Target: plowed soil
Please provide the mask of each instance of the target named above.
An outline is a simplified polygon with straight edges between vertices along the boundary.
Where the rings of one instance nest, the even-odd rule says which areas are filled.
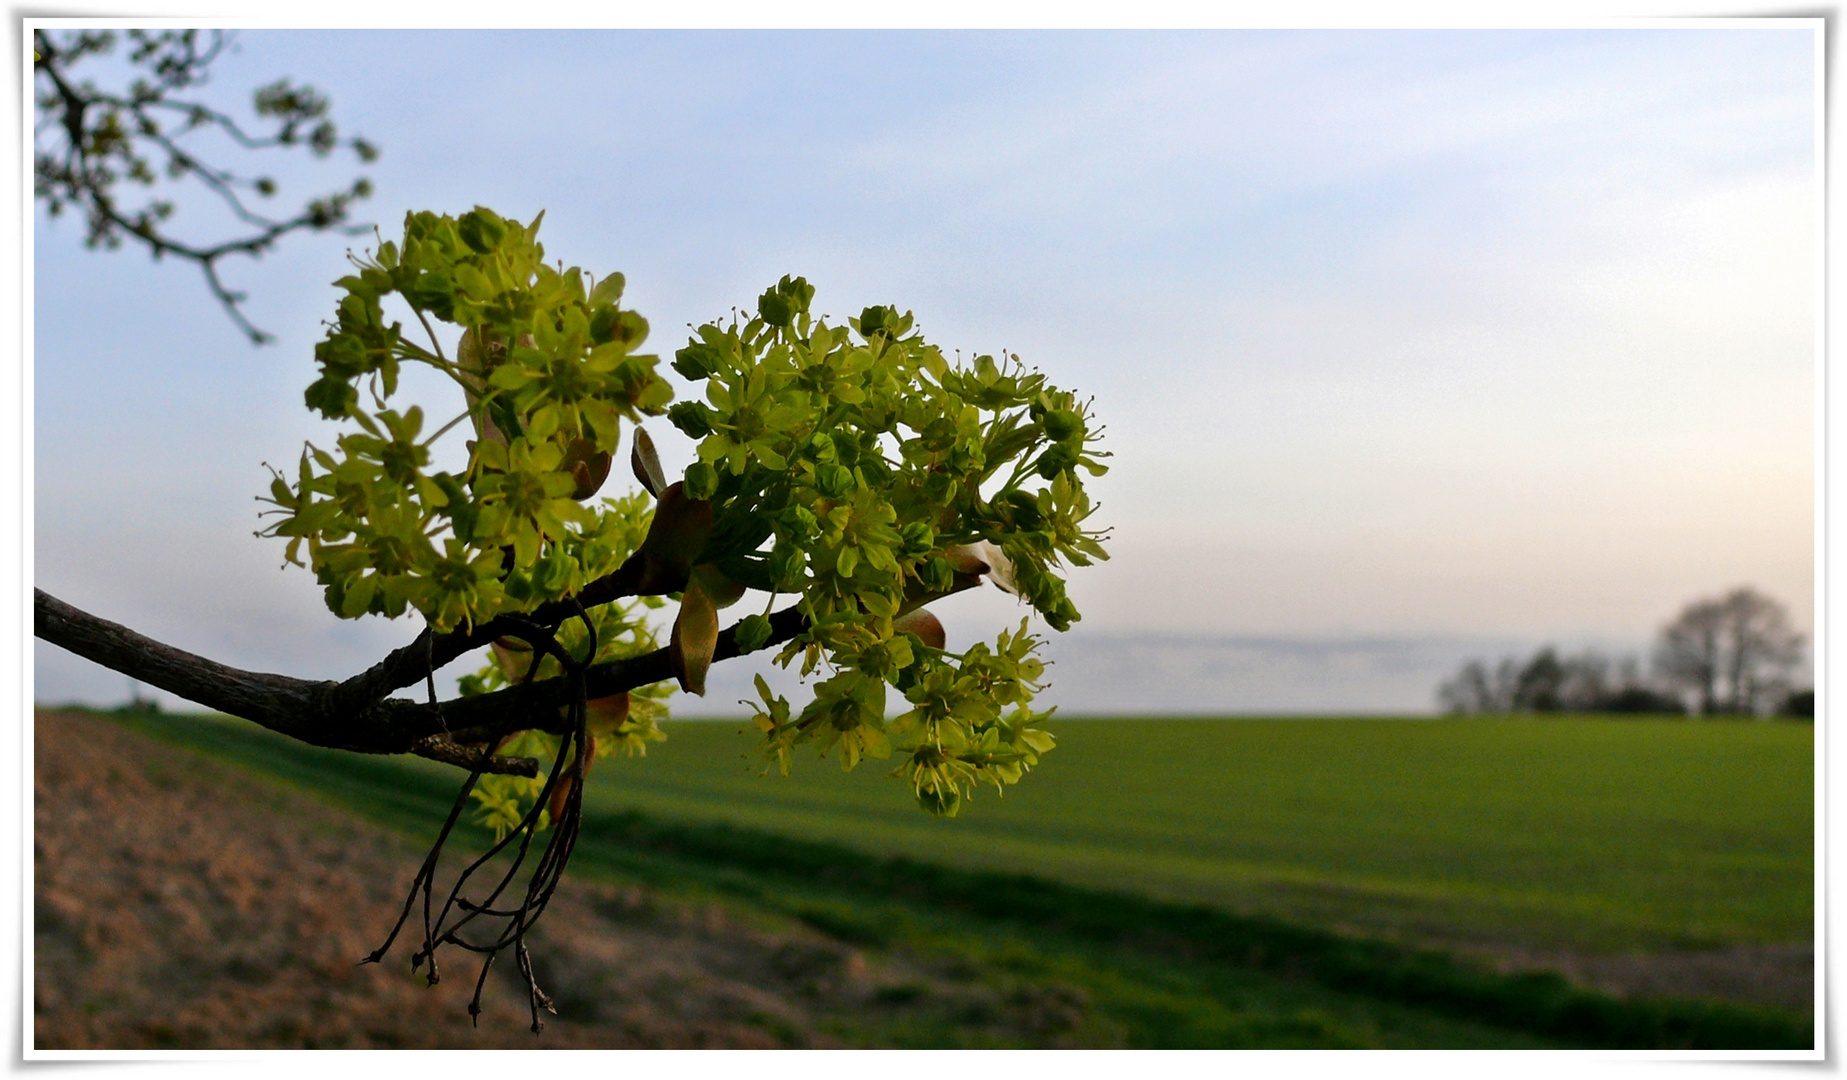
[[[90,715],[40,713],[36,726],[34,1037],[37,1048],[557,1048],[827,1046],[866,1008],[890,1013],[888,987],[931,980],[801,927],[747,925],[745,916],[716,905],[670,903],[644,890],[566,881],[530,941],[539,979],[558,1005],[541,1035],[531,1032],[526,992],[508,963],[496,965],[476,1028],[465,1013],[478,969],[473,959],[452,950],[436,987],[408,970],[414,923],[381,965],[356,964],[384,939],[423,853],[399,837],[306,797],[224,769]]]

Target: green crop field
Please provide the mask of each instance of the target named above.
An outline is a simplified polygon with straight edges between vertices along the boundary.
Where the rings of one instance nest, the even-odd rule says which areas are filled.
[[[1809,1047],[1813,1036],[1807,1014],[1736,1003],[1612,998],[1543,974],[1501,975],[1429,944],[1558,942],[1583,951],[1805,941],[1812,935],[1812,728],[1797,725],[1587,719],[1432,721],[1119,720],[1058,723],[1061,744],[1037,774],[1002,798],[979,797],[954,822],[928,819],[875,761],[844,777],[833,762],[802,761],[794,778],[758,777],[748,757],[754,740],[734,723],[678,722],[645,759],[599,762],[571,874],[639,882],[806,924],[870,950],[900,950],[1012,992],[1075,987],[1089,1002],[1083,1045],[1159,1047],[1412,1046]],[[460,773],[427,761],[359,756],[307,747],[235,720],[184,717],[120,717],[130,727],[302,788],[426,840],[452,801]],[[982,1046],[951,1016],[922,1024],[841,1033],[856,1045]]]
[[[1813,929],[1813,728],[1794,724],[1588,718],[1479,720],[1130,720],[1053,722],[1060,744],[1038,771],[1001,797],[982,794],[954,822],[931,819],[917,809],[885,763],[870,760],[845,777],[834,761],[800,760],[792,777],[761,776],[750,754],[756,737],[734,722],[681,722],[643,759],[599,762],[593,805],[688,821],[718,821],[956,866],[1008,870],[1305,921],[1438,940],[1480,939],[1606,951],[1807,940]]]

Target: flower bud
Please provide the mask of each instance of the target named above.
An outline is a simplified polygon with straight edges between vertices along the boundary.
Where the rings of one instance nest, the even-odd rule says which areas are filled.
[[[698,380],[707,378],[720,367],[720,356],[717,350],[708,345],[696,343],[687,346],[677,351],[672,365],[676,371],[689,380]]]
[[[1068,410],[1053,410],[1045,413],[1040,422],[1048,438],[1055,442],[1062,442],[1074,434],[1082,431],[1084,427],[1082,420],[1075,412]]]
[[[718,480],[716,470],[708,462],[696,461],[687,467],[684,473],[684,489],[687,496],[694,500],[709,500],[715,492]]]
[[[478,253],[485,254],[493,250],[505,236],[507,229],[506,222],[497,215],[483,207],[477,208],[461,216],[457,223],[456,234],[469,248]]]
[[[928,552],[934,545],[934,531],[927,522],[912,522],[905,525],[900,531],[904,553],[909,556],[917,556]]]
[[[606,304],[596,308],[591,315],[589,325],[591,339],[598,344],[605,344],[615,339],[620,313],[614,304]]]
[[[1066,444],[1058,444],[1048,449],[1040,459],[1036,466],[1036,471],[1043,479],[1050,480],[1054,479],[1061,473],[1073,468],[1077,463],[1077,453]]]
[[[778,327],[785,327],[789,325],[794,313],[793,308],[788,299],[772,288],[764,293],[759,300],[758,307],[759,315],[767,325]]]
[[[920,569],[920,575],[925,583],[933,592],[946,593],[954,587],[955,579],[955,568],[948,559],[940,556],[933,558]]]
[[[960,485],[955,477],[946,472],[933,471],[926,476],[923,487],[923,494],[930,502],[938,504],[947,504],[952,501]]]
[[[807,541],[815,535],[819,526],[818,518],[806,508],[798,505],[792,505],[785,509],[779,519],[791,535],[799,542]]]
[[[855,483],[852,471],[842,464],[823,464],[816,468],[816,487],[828,498],[841,498],[853,490]]]
[[[761,614],[751,614],[738,623],[734,639],[740,655],[748,654],[764,647],[773,631],[769,618]]]
[[[776,588],[780,591],[799,592],[803,590],[807,557],[799,548],[779,546],[773,549],[768,559],[769,568]]]
[[[1016,489],[1003,493],[1000,500],[1003,510],[1019,528],[1030,531],[1035,530],[1044,524],[1044,519],[1035,497],[1030,493]]]
[[[702,439],[712,432],[706,407],[695,401],[682,401],[672,406],[667,413],[669,421],[691,439]]]

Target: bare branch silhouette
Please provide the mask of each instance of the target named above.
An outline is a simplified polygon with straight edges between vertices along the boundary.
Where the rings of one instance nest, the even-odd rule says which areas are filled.
[[[247,295],[228,286],[220,275],[220,261],[231,254],[258,258],[286,235],[301,230],[359,232],[364,228],[346,225],[352,202],[369,196],[372,185],[363,175],[346,188],[311,199],[293,216],[277,216],[255,210],[249,196],[267,200],[278,192],[277,182],[266,176],[249,176],[206,161],[188,147],[188,135],[216,130],[247,150],[304,147],[321,159],[345,147],[367,164],[377,158],[377,148],[362,138],[342,138],[328,114],[329,102],[312,88],[280,80],[255,91],[253,108],[259,121],[274,125],[267,133],[253,133],[224,111],[178,95],[207,82],[210,66],[232,43],[226,32],[127,30],[127,61],[138,73],[126,89],[107,91],[75,72],[86,60],[112,52],[118,40],[114,31],[82,31],[61,35],[34,30],[36,101],[34,193],[55,217],[71,206],[86,215],[88,247],[119,248],[125,237],[146,246],[155,259],[171,256],[198,264],[213,295],[252,343],[266,343],[272,336],[252,324],[241,309]],[[176,204],[152,191],[163,178],[172,184],[194,179],[250,231],[213,243],[183,238],[168,229]],[[149,197],[138,206],[124,205],[120,184],[125,181],[149,190]]]

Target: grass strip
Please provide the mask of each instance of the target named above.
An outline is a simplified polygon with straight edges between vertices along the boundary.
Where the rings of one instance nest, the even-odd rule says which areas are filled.
[[[1330,989],[1417,1004],[1443,1013],[1575,1044],[1616,1048],[1733,1049],[1801,1049],[1813,1046],[1812,1023],[1790,1012],[1728,1003],[1616,998],[1575,987],[1551,973],[1504,975],[1460,963],[1445,955],[1197,905],[1181,905],[1125,893],[1078,887],[1028,875],[957,869],[898,857],[878,857],[836,845],[818,843],[722,824],[670,822],[627,811],[586,817],[583,838],[593,843],[639,848],[692,861],[1012,922],[1094,941],[1312,979]],[[834,911],[813,920],[819,928],[849,940],[876,936],[876,923],[850,926],[850,914]]]
[[[577,856],[602,863],[624,851],[643,851],[698,865],[991,919],[1151,954],[1233,965],[1314,981],[1330,989],[1386,1000],[1580,1046],[1661,1049],[1805,1049],[1813,1047],[1812,1018],[1783,1010],[1730,1003],[1616,997],[1575,987],[1553,973],[1501,974],[1460,962],[1443,953],[1353,937],[1273,919],[1056,882],[1030,875],[959,869],[731,825],[664,820],[631,810],[586,814]],[[253,728],[178,717],[125,718],[136,730],[302,783],[369,811],[382,811],[398,825],[437,813],[452,800],[457,777],[392,759],[343,754],[292,742]],[[881,931],[875,922],[831,906],[810,920],[818,928],[847,940],[876,941]]]

